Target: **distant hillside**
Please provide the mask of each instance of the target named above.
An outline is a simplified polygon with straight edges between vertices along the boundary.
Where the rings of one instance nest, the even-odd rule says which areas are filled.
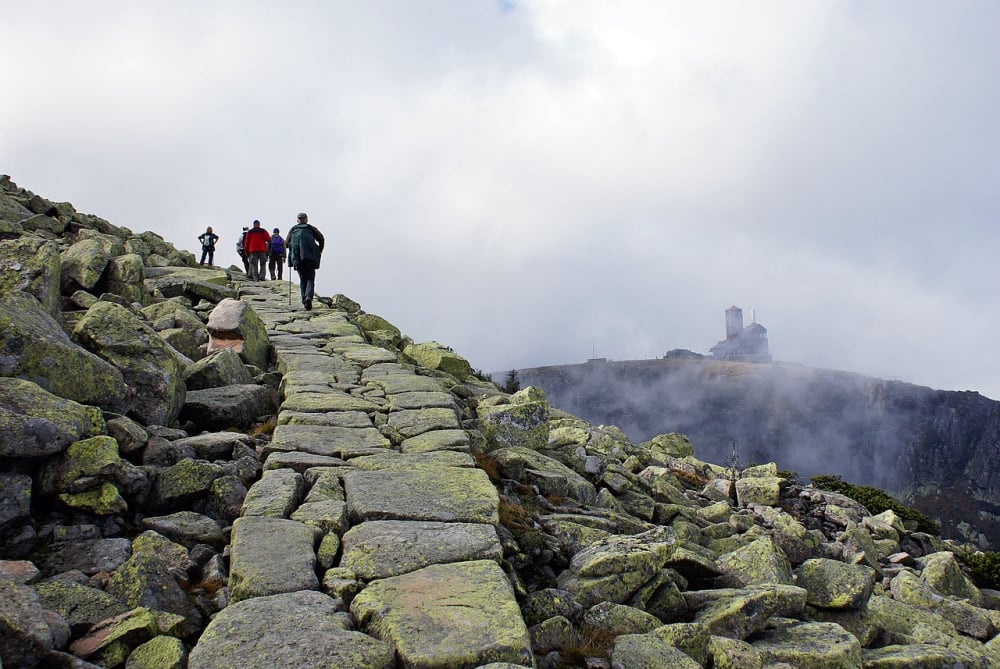
[[[973,392],[951,392],[842,372],[798,367],[684,359],[602,362],[517,370],[521,385],[542,387],[552,405],[596,423],[617,425],[636,443],[667,431],[688,434],[699,458],[721,463],[730,460],[735,442],[741,464],[776,461],[779,466],[805,477],[821,473],[838,474],[850,482],[880,487],[906,499],[930,515],[941,518],[943,535],[975,540],[978,529],[995,547],[1000,541],[1000,404]],[[975,529],[966,523],[975,518]]]

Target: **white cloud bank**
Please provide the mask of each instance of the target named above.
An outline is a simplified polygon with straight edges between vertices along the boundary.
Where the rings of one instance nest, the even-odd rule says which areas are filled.
[[[996,302],[1000,159],[1000,48],[994,36],[1000,5],[984,2],[650,2],[443,0],[415,2],[3,2],[4,105],[0,105],[0,168],[21,185],[136,230],[152,229],[188,249],[208,224],[222,235],[217,262],[237,262],[232,245],[240,228],[254,219],[286,229],[303,209],[331,243],[318,282],[321,294],[343,292],[419,340],[438,339],[486,370],[581,361],[593,355],[622,359],[658,356],[675,347],[706,352],[723,334],[723,310],[733,303],[757,311],[777,359],[889,377],[947,389],[973,389],[1000,399],[1000,367],[992,354],[1000,317]]]

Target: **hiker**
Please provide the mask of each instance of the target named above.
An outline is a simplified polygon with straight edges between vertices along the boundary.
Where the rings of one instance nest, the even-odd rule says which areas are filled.
[[[211,226],[208,226],[205,232],[197,238],[202,245],[202,255],[199,265],[203,267],[207,256],[209,266],[214,265],[214,257],[215,245],[220,236],[214,234]]]
[[[278,280],[282,280],[283,265],[286,259],[285,242],[281,236],[279,228],[274,228],[271,235],[268,256],[268,269],[271,281],[275,280],[276,274]]]
[[[249,278],[250,276],[250,271],[249,260],[244,247],[246,235],[248,231],[248,226],[243,226],[241,234],[236,243],[237,252],[243,264],[245,272]]]
[[[270,236],[266,229],[262,228],[259,220],[254,220],[252,228],[247,231],[244,242],[244,251],[249,258],[251,280],[258,281],[263,281],[265,277],[265,271],[270,240]]]
[[[307,213],[299,213],[297,217],[297,224],[290,229],[286,242],[288,253],[288,264],[298,272],[300,279],[300,289],[302,304],[306,310],[311,310],[315,287],[315,272],[320,266],[320,260],[324,247],[325,241],[321,232],[314,226],[308,223]]]

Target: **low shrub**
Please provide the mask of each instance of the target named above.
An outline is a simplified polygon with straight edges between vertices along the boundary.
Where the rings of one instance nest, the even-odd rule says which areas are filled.
[[[851,484],[845,481],[838,475],[818,475],[810,478],[813,486],[820,489],[838,493],[850,498],[862,504],[874,515],[890,509],[905,521],[915,521],[917,531],[935,534],[939,532],[938,522],[919,511],[900,503],[883,490],[869,486]]]

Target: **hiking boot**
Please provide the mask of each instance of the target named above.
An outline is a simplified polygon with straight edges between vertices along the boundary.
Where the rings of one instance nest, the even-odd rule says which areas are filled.
[[[312,300],[306,300],[304,304],[304,308],[308,311],[312,309]]]

